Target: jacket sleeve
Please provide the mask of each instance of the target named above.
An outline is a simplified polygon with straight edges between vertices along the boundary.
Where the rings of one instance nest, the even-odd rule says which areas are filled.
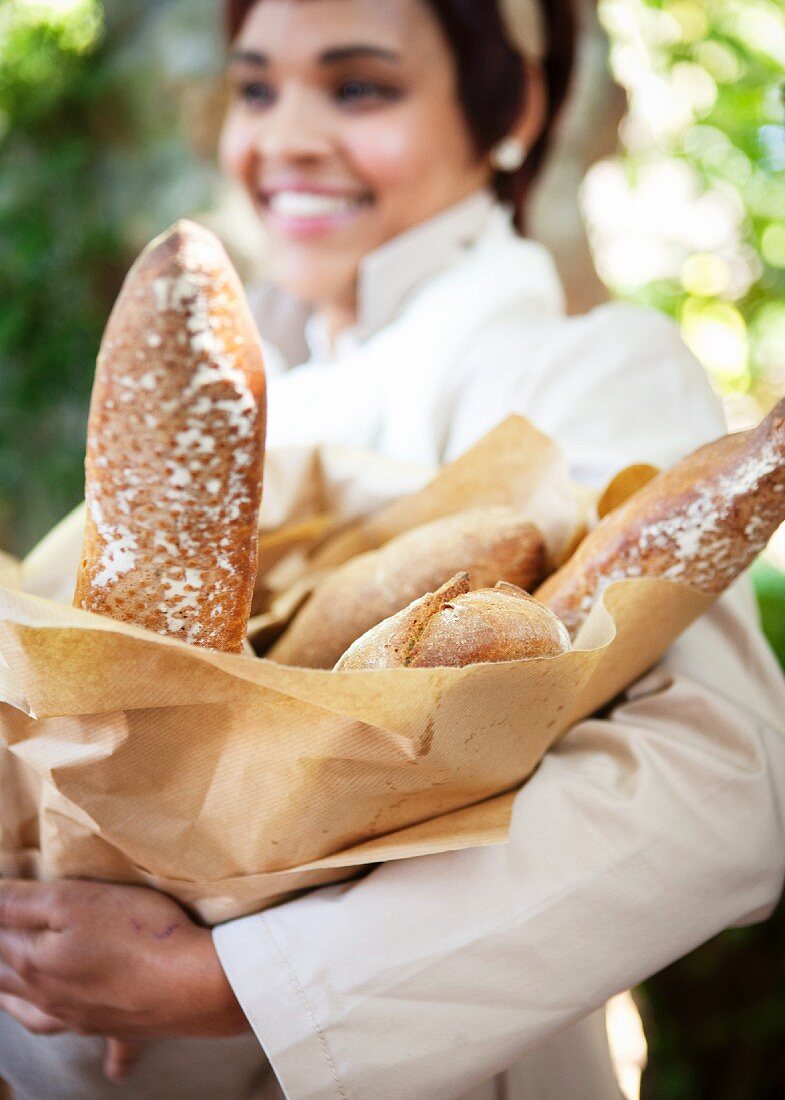
[[[731,924],[763,918],[777,901],[785,868],[785,687],[778,667],[760,634],[747,581],[741,581],[679,639],[659,666],[630,689],[611,713],[580,722],[549,752],[517,797],[507,844],[384,864],[356,882],[318,890],[277,908],[220,926],[213,935],[224,969],[287,1095],[302,1100],[348,1097],[396,1100],[406,1096],[448,1100],[515,1063],[528,1050]],[[572,453],[601,482],[626,461],[665,462],[717,433],[714,407],[697,395],[694,410],[673,404],[667,390],[682,369],[643,340],[639,380],[666,387],[666,394],[646,402],[646,390],[627,393],[603,414],[601,393],[582,375],[593,428],[573,438]],[[615,370],[621,387],[632,344],[622,347],[595,340],[595,373],[605,387]],[[531,400],[550,429],[569,428],[576,401],[535,398],[543,373],[532,384]],[[670,330],[655,327],[654,339],[675,351]],[[671,442],[637,452],[638,441],[667,439]],[[525,413],[528,402],[506,405]]]
[[[520,413],[560,444],[576,481],[600,487],[626,465],[646,462],[664,469],[700,445],[723,434],[726,429],[720,401],[713,392],[704,369],[686,346],[674,321],[652,310],[623,303],[610,303],[581,316],[523,323],[513,312],[499,318],[465,352],[451,379],[450,426],[444,450],[445,461],[454,459],[510,412]]]

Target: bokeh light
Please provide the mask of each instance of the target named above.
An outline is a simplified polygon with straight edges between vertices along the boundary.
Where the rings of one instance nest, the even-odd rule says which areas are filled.
[[[0,6],[0,62],[14,47],[14,32],[38,26],[47,27],[56,32],[61,48],[78,53],[88,50],[95,42],[101,30],[103,14],[102,4],[95,0],[4,0]]]
[[[785,224],[769,224],[763,232],[761,240],[761,247],[764,258],[771,266],[779,268],[785,268]]]

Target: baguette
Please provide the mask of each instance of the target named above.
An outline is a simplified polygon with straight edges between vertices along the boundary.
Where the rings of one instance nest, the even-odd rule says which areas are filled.
[[[463,666],[476,663],[553,657],[569,651],[570,642],[565,628],[555,615],[518,587],[501,581],[492,588],[471,590],[468,574],[464,572],[453,577],[434,593],[427,594],[372,629],[354,643],[335,665],[336,671],[367,669]]]
[[[241,285],[218,239],[200,226],[182,220],[146,248],[129,272],[108,322],[100,350],[89,415],[86,463],[86,529],[74,600],[76,606],[200,646],[230,652],[242,651],[254,584],[265,431],[265,379],[259,338]]]
[[[536,586],[546,573],[546,548],[542,536],[532,524],[521,519],[513,508],[499,506],[473,509],[426,523],[391,540],[382,548],[359,555],[330,574],[316,589],[280,640],[270,650],[266,656],[282,664],[329,669],[357,638],[425,593],[432,591],[460,570],[469,571],[472,587],[483,588],[503,579],[526,589]]]
[[[691,454],[668,471],[660,474],[602,520],[583,542],[570,560],[534,593],[549,608],[565,623],[573,638],[603,590],[614,581],[635,577],[652,577],[676,580],[712,594],[720,594],[753,560],[785,517],[785,398],[755,429],[725,436]]]

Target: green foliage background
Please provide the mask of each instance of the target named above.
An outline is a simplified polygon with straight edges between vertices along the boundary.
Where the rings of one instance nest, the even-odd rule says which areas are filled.
[[[95,360],[104,324],[131,260],[141,245],[183,213],[208,206],[216,173],[210,161],[187,143],[179,125],[180,94],[195,72],[203,77],[220,63],[219,50],[207,57],[203,27],[215,5],[202,0],[175,5],[146,0],[73,1],[53,7],[30,0],[0,0],[0,547],[21,556],[81,498],[87,410]],[[180,46],[176,60],[165,54],[173,40]]]
[[[206,0],[172,3],[153,0],[73,0],[56,8],[31,0],[0,0],[0,547],[20,555],[82,497],[86,415],[98,342],[123,276],[139,246],[182,213],[208,208],[216,177],[207,150],[193,147],[177,127],[185,93],[219,62],[217,49],[206,55],[203,29],[219,6]],[[782,69],[770,53],[741,40],[727,17],[734,0],[649,0],[643,7],[672,9],[691,31],[661,50],[656,63],[668,67],[683,61],[713,66],[719,94],[710,110],[667,153],[688,160],[706,185],[735,189],[744,204],[746,241],[759,260],[759,276],[740,300],[730,301],[719,292],[671,279],[648,285],[637,297],[680,318],[706,310],[731,308],[742,320],[751,350],[744,371],[718,380],[723,387],[755,395],[763,408],[785,389],[774,349],[785,318],[785,235],[784,139],[768,130]],[[765,925],[727,932],[662,973],[638,992],[648,1024],[652,1066],[644,1079],[644,1096],[651,1100],[771,1100],[785,1095],[785,919],[782,910]],[[769,632],[785,666],[785,580],[766,563],[758,568],[761,602]],[[631,179],[639,167],[639,154],[628,154]]]
[[[95,145],[89,111],[101,97],[102,73],[86,61],[97,30],[97,11],[93,10],[81,20],[62,23],[15,19],[15,5],[2,12],[0,51],[0,120],[6,132],[0,141],[0,303],[0,520],[4,546],[18,550],[26,545],[77,498],[83,454],[84,402],[96,335],[105,319],[104,298],[99,291],[102,271],[122,261],[118,234],[94,206],[92,170]]]
[[[741,213],[737,242],[726,241],[713,253],[694,253],[679,270],[634,289],[615,286],[615,292],[669,313],[680,321],[685,337],[701,359],[702,350],[696,334],[701,322],[713,321],[745,350],[734,365],[714,363],[707,354],[703,361],[721,392],[752,395],[761,413],[785,392],[785,4],[782,0],[599,0],[599,13],[614,42],[615,69],[632,95],[633,124],[627,127],[624,164],[632,189],[649,164],[666,159],[688,167],[699,190],[710,192]],[[643,104],[635,126],[635,97],[651,96],[666,115],[670,89],[687,106],[672,122],[649,134],[639,120],[648,113]],[[632,73],[621,52],[634,50],[641,66]],[[733,279],[733,263],[749,269],[748,278]],[[678,226],[665,243],[679,251]]]

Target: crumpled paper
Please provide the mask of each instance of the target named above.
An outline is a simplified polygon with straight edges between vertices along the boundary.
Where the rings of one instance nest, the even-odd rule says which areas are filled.
[[[683,629],[709,606],[712,598],[673,582],[633,579],[610,586],[578,635],[573,652],[552,658],[434,669],[397,669],[342,673],[284,667],[256,657],[209,652],[68,606],[82,537],[78,511],[56,528],[23,563],[0,559],[0,735],[8,748],[0,748],[0,873],[144,883],[165,890],[208,925],[265,908],[310,887],[343,879],[379,861],[502,842],[507,838],[513,798],[549,747],[579,719],[602,707],[654,663]],[[256,618],[252,623],[256,643],[279,630],[318,576],[351,557],[429,519],[482,505],[510,504],[542,528],[553,564],[566,557],[584,529],[588,494],[570,482],[558,448],[523,418],[511,416],[460,458],[429,479],[426,471],[339,448],[294,449],[268,454]]]

